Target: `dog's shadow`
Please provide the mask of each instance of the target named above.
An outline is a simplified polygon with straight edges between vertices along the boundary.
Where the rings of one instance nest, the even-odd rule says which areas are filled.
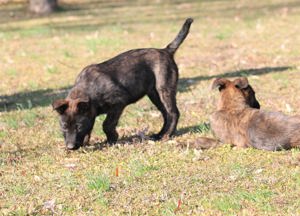
[[[20,110],[29,109],[37,107],[44,107],[50,105],[52,101],[56,99],[65,97],[71,86],[67,86],[60,89],[41,89],[32,91],[28,91],[18,92],[11,95],[0,95],[0,112],[8,112],[16,110]],[[279,67],[270,67],[256,68],[244,69],[236,71],[232,71],[226,72],[222,74],[218,74],[210,76],[206,75],[201,75],[194,77],[184,77],[179,79],[178,88],[178,92],[184,92],[189,91],[191,87],[202,81],[210,80],[217,77],[227,77],[225,78],[240,76],[261,75],[271,73],[277,73],[286,71],[295,68],[292,66],[283,66]]]
[[[180,92],[184,92],[189,90],[192,86],[197,84],[202,81],[205,81],[220,77],[224,78],[228,78],[244,76],[246,77],[255,75],[258,76],[271,73],[277,73],[286,71],[291,70],[295,68],[294,66],[283,66],[279,67],[268,67],[256,68],[244,69],[233,71],[229,71],[221,74],[211,75],[201,75],[194,77],[190,77],[180,78],[179,80],[178,91]]]
[[[124,136],[117,141],[117,143],[113,144],[109,144],[105,141],[98,142],[98,141],[92,143],[83,147],[84,151],[88,152],[93,151],[99,151],[113,147],[116,147],[128,145],[139,145],[150,140],[151,140],[149,136],[142,137],[136,134],[137,135],[128,136]],[[204,122],[205,123],[198,124],[196,125],[179,128],[172,137],[171,139],[191,133],[199,133],[199,134],[208,132],[210,130],[210,126],[208,123]]]
[[[93,142],[85,146],[84,147],[84,151],[97,151],[102,150],[113,147],[117,147],[121,146],[130,145],[140,144],[146,140],[151,140],[147,138],[141,138],[141,137],[137,135],[133,135],[131,136],[125,136],[119,139],[118,140],[115,144],[110,144],[105,141],[100,141]]]

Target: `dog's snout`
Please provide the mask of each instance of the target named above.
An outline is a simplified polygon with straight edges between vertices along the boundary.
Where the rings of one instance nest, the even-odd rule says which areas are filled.
[[[69,150],[74,150],[78,149],[80,145],[78,145],[75,143],[74,143],[68,142],[70,143],[66,143],[66,148]]]

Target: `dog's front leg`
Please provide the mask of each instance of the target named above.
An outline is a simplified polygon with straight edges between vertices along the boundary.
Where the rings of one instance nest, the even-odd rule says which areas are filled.
[[[84,138],[83,145],[83,146],[86,145],[88,145],[90,140],[90,134],[92,133],[87,134]]]
[[[103,123],[103,130],[105,133],[107,137],[107,142],[110,144],[112,144],[116,142],[118,138],[118,134],[116,130],[116,127],[118,123],[118,121],[121,115],[124,108],[123,106],[119,106],[110,110],[107,114],[106,118]]]

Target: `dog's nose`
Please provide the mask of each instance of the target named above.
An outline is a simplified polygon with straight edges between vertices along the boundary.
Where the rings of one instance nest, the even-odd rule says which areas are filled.
[[[74,150],[78,149],[77,145],[73,143],[67,143],[66,146],[67,149],[70,150]]]

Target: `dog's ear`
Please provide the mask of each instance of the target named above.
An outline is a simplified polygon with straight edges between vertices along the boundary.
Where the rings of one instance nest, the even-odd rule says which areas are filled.
[[[255,96],[255,92],[251,85],[249,84],[247,88],[241,89],[241,90],[243,94],[247,104],[251,107],[253,108],[260,109],[260,105],[258,101]]]
[[[53,109],[55,110],[61,115],[65,112],[69,105],[69,102],[67,100],[63,99],[59,99],[55,101],[52,104]]]
[[[216,89],[217,87],[219,91],[220,91],[226,87],[226,85],[229,81],[227,79],[223,78],[217,78],[212,82],[211,89]]]
[[[233,81],[233,83],[236,84],[234,85],[240,89],[244,89],[248,87],[249,85],[248,79],[245,77],[240,77],[242,78],[238,78]]]
[[[82,98],[78,100],[77,107],[77,112],[80,113],[84,113],[88,111],[90,107],[90,103],[89,98]]]

